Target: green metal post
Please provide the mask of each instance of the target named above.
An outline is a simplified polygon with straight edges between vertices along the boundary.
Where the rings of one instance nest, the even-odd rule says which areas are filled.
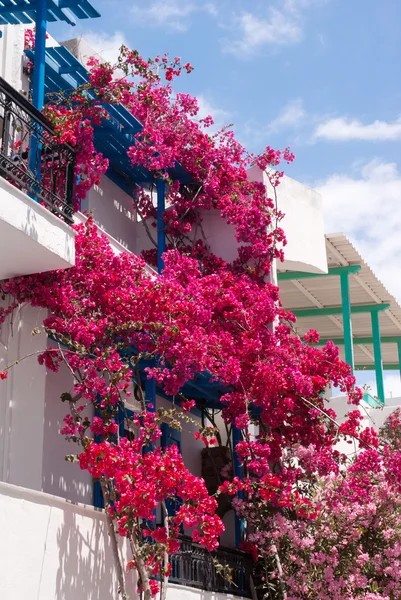
[[[398,354],[399,362],[400,378],[401,376],[401,341],[398,341],[397,344]]]
[[[351,309],[350,294],[348,273],[346,272],[340,274],[341,287],[342,307],[343,328],[344,334],[345,359],[348,365],[350,365],[353,373],[354,369],[354,358],[353,343],[352,330]]]
[[[383,366],[381,346],[380,331],[379,314],[375,311],[371,311],[371,317],[373,340],[374,351],[375,367],[376,381],[377,387],[377,394],[382,403],[384,404],[385,400],[384,383]]]

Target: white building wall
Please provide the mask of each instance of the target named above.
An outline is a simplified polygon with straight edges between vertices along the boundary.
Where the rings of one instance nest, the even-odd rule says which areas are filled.
[[[0,484],[0,527],[2,532],[0,548],[0,563],[1,597],[5,600],[25,600],[29,598],[41,600],[118,600],[117,583],[109,539],[105,529],[104,513],[82,505],[75,505],[59,498],[6,484]],[[136,587],[131,579],[131,600],[137,600]],[[129,557],[127,549],[121,542],[121,547],[125,563]]]
[[[283,212],[285,216],[279,224],[284,230],[288,244],[283,248],[285,260],[277,263],[277,268],[281,270],[299,271],[314,273],[327,273],[327,260],[325,243],[322,204],[322,198],[316,191],[295,180],[285,176],[281,181],[280,185],[276,188],[278,209]],[[202,217],[202,232],[194,227],[189,235],[190,239],[206,241],[212,252],[228,262],[233,262],[238,256],[238,243],[235,236],[235,228],[223,219],[219,210],[214,209],[203,212]],[[143,250],[155,248],[146,232],[144,225],[139,218],[136,224],[136,236],[137,244],[135,250],[138,254]],[[272,188],[266,174],[254,167],[247,172],[250,179],[263,182],[269,194],[272,195]],[[151,224],[155,219],[148,219],[147,223],[152,237],[156,239],[157,231]]]
[[[94,219],[99,228],[106,232],[118,241],[123,247],[132,252],[136,251],[136,241],[135,214],[133,208],[133,201],[131,197],[123,191],[113,182],[105,176],[103,176],[99,185],[92,188],[89,192],[86,199],[82,202],[82,210],[93,213]]]
[[[0,40],[0,75],[18,91],[24,93],[28,93],[28,78],[23,72],[23,66],[25,62],[24,47],[24,32],[27,27],[24,25],[13,25],[11,26],[0,26],[0,30],[2,33]]]
[[[327,273],[327,260],[324,233],[324,228],[322,204],[322,198],[319,193],[298,181],[284,175],[275,191],[277,195],[277,208],[284,213],[284,219],[278,224],[284,229],[288,245],[284,246],[284,262],[277,265],[280,270],[297,270],[314,273]],[[258,167],[253,167],[247,172],[250,180],[263,182],[270,197],[274,198],[274,191],[265,172],[261,171]]]
[[[38,490],[42,490],[42,459],[44,432],[44,411],[46,376],[45,369],[37,363],[37,355],[47,347],[47,338],[44,334],[32,335],[33,329],[41,326],[46,315],[46,311],[25,304],[13,318],[9,317],[0,330],[0,371],[20,359],[19,364],[9,370],[8,379],[0,382],[0,480]]]
[[[81,450],[75,443],[67,441],[60,433],[63,423],[63,419],[68,412],[69,406],[60,399],[62,392],[71,392],[73,383],[71,374],[63,364],[58,373],[47,371],[41,367],[46,374],[46,381],[44,411],[44,431],[42,455],[42,491],[47,493],[65,498],[73,502],[80,502],[93,506],[93,484],[91,475],[86,471],[81,470],[78,464],[65,461],[65,455],[75,454]],[[92,416],[93,408],[89,405],[83,415]]]
[[[0,482],[0,529],[2,533],[0,548],[0,565],[1,597],[5,600],[25,600],[29,598],[41,600],[120,600],[109,538],[107,534],[103,512],[84,505],[74,504],[53,496]],[[207,592],[170,584],[167,596],[168,600],[231,600],[230,595]],[[129,573],[127,587],[130,600],[139,600],[133,575]],[[125,541],[120,538],[120,553],[124,566],[131,556]]]
[[[362,427],[372,427],[377,433],[392,412],[401,407],[401,398],[386,399],[385,405],[381,407],[373,408],[363,401],[359,408],[353,405],[348,404],[346,396],[338,396],[330,399],[330,402],[327,402],[327,406],[333,409],[337,415],[336,421],[341,424],[347,419],[347,413],[353,410],[358,409],[361,413],[363,417]],[[351,457],[355,455],[359,450],[359,445],[356,440],[349,440],[349,442],[342,441],[337,445],[337,449]]]

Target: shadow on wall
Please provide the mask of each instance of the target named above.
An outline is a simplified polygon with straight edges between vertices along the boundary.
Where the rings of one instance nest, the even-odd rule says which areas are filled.
[[[87,197],[82,204],[82,209],[93,213],[94,219],[97,225],[130,251],[135,251],[135,216],[133,208],[133,199],[109,179],[103,175],[100,185],[96,185],[88,192]]]
[[[37,216],[34,211],[33,209],[29,209],[27,213],[27,219],[23,232],[36,242],[39,238],[37,230]]]
[[[78,453],[79,449],[77,445],[72,442],[67,441],[60,431],[63,425],[63,420],[68,411],[68,406],[61,401],[60,397],[63,392],[72,392],[73,380],[68,368],[62,364],[58,373],[47,371],[46,381],[44,411],[43,461],[42,470],[42,490],[46,493],[62,497],[70,501],[83,503],[89,505],[93,505],[93,486],[91,474],[80,469],[78,464],[65,461],[65,455]],[[91,417],[91,407],[87,407],[84,415]]]
[[[1,599],[12,600],[96,600],[119,600],[118,587],[113,557],[103,512],[83,505],[75,505],[57,497],[0,482],[0,528],[2,532],[2,542],[0,546]],[[129,572],[129,587],[131,600],[137,600],[136,587],[132,572]],[[120,546],[125,564],[129,555],[125,541],[120,539]]]
[[[77,523],[76,513],[66,511],[64,521],[57,533],[57,544],[59,551],[59,557],[56,581],[56,595],[55,600],[106,600],[118,598],[118,587],[114,575],[114,566],[110,550],[107,546],[108,540],[105,530],[105,523],[97,519],[91,519],[91,526],[83,528]]]

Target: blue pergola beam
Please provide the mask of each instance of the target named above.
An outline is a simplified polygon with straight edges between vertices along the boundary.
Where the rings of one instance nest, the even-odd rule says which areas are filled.
[[[105,157],[109,159],[109,168],[107,175],[116,182],[126,178],[122,189],[128,193],[133,191],[129,189],[128,180],[140,186],[156,182],[154,175],[143,167],[134,167],[127,155],[127,151],[136,141],[135,134],[141,132],[143,126],[123,105],[104,105],[111,118],[103,120],[101,127],[95,125],[95,143],[98,150],[103,153]],[[74,56],[67,48],[63,47],[46,48],[46,66],[45,89],[48,95],[61,91],[65,93],[69,93],[88,81],[88,71]],[[185,183],[190,183],[190,176],[180,164],[176,163],[174,167],[168,170],[170,178]],[[27,49],[26,54],[33,61],[36,56],[33,51]]]
[[[59,21],[63,21],[73,26],[76,24],[74,18],[81,19],[96,18],[100,17],[100,13],[86,0],[48,0],[47,7],[47,21],[52,22]],[[27,24],[36,22],[36,13],[40,9],[41,0],[0,0],[0,24]]]

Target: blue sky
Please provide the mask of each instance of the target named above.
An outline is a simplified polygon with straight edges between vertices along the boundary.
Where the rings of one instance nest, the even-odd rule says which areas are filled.
[[[179,79],[177,88],[200,97],[202,112],[214,114],[217,124],[233,123],[238,137],[251,151],[256,152],[268,144],[275,147],[291,146],[297,157],[295,163],[287,169],[288,174],[319,189],[323,195],[327,232],[342,231],[348,235],[389,290],[401,299],[401,75],[401,0],[253,0],[119,0],[91,0],[103,17],[99,19],[79,23],[75,29],[62,24],[49,26],[49,32],[59,40],[82,36],[107,58],[114,55],[121,43],[137,48],[145,58],[166,52],[190,62],[196,67],[192,75]]]

